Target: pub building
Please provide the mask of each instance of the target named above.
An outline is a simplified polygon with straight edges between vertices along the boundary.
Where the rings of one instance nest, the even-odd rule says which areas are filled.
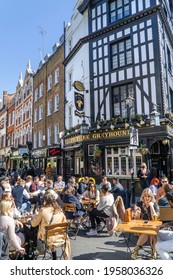
[[[147,163],[149,168],[152,167],[157,167],[157,176],[160,177],[164,175],[168,176],[172,181],[172,172],[173,168],[172,163],[172,155],[173,157],[172,149],[173,145],[172,141],[173,133],[173,125],[166,119],[161,119],[160,126],[155,126],[155,127],[144,124],[138,129],[139,137],[139,146],[132,149],[133,162],[133,166],[131,166],[130,159],[131,158],[130,151],[130,134],[129,130],[122,127],[118,127],[113,130],[108,129],[104,130],[101,129],[92,131],[90,128],[87,135],[78,135],[68,136],[64,138],[65,150],[65,163],[66,177],[70,177],[72,175],[79,177],[87,175],[87,176],[95,178],[98,184],[101,180],[101,176],[106,175],[110,180],[113,176],[117,176],[126,186],[130,186],[131,176],[131,172],[134,171],[134,179],[137,186],[139,181],[136,175],[142,161]],[[99,147],[100,154],[97,152]]]
[[[172,17],[173,11],[172,1],[142,0],[125,1],[107,0],[85,0],[77,1],[71,21],[71,25],[66,26],[65,33],[66,50],[64,63],[66,80],[65,97],[65,110],[66,114],[65,125],[69,133],[64,136],[64,147],[65,153],[64,163],[67,174],[86,175],[95,177],[99,183],[103,174],[109,177],[118,176],[126,185],[130,183],[132,170],[134,173],[134,181],[138,182],[136,173],[142,161],[145,161],[149,169],[153,166],[157,168],[158,176],[166,175],[172,181],[173,144],[172,140],[173,120],[173,33],[172,29],[173,23]],[[68,85],[73,76],[73,81],[83,81],[84,89],[77,88],[84,96],[83,122],[77,113],[72,119],[72,112],[75,113],[76,107],[76,101],[74,97],[76,89]],[[129,127],[138,128],[139,145],[130,149]],[[88,132],[84,134],[76,131],[71,132],[73,127],[82,123],[88,124]],[[94,151],[97,146],[101,151],[101,155],[97,157]],[[84,152],[83,156],[78,156],[80,150]],[[154,124],[153,120],[154,116],[158,119]],[[70,53],[68,51],[70,42]],[[77,36],[76,32],[82,36]]]

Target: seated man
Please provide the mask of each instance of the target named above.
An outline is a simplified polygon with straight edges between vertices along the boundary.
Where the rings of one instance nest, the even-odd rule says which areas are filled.
[[[89,177],[85,176],[81,182],[80,182],[78,187],[77,194],[81,195],[88,189],[89,185]]]
[[[107,184],[108,186],[108,191],[112,190],[111,189],[111,183],[108,181],[106,176],[102,176],[102,181],[99,185],[99,189],[101,190],[102,186]]]
[[[63,178],[60,174],[55,181],[54,184],[55,191],[57,188],[64,188],[65,186],[65,181],[64,183]]]
[[[165,176],[164,175],[161,179],[161,185],[158,190],[156,196],[156,201],[158,204],[158,200],[163,197],[165,196],[165,192],[164,187],[165,185],[169,184],[168,178]]]
[[[172,190],[172,186],[169,184],[165,184],[163,188],[164,189],[164,193],[165,195],[159,198],[158,201],[158,205],[161,206],[169,206],[169,203],[166,196],[168,192],[171,192]]]
[[[99,203],[96,208],[94,208],[90,213],[89,211],[89,216],[91,223],[91,227],[90,231],[86,233],[89,236],[97,235],[97,231],[98,231],[101,229],[100,220],[101,222],[100,217],[103,218],[107,218],[113,215],[113,211],[112,206],[114,202],[114,198],[112,194],[109,192],[109,188],[108,184],[104,184],[106,185],[103,185],[101,190],[102,192]]]
[[[113,177],[112,182],[112,186],[110,191],[113,195],[114,196],[114,200],[117,200],[115,199],[119,196],[123,197],[122,198],[125,206],[125,196],[126,196],[124,187],[123,187],[119,181],[119,179],[115,177]]]
[[[169,229],[170,230],[166,230],[164,228],[171,227],[173,227],[173,221],[165,223],[164,223],[161,228],[163,228],[164,230],[159,230],[158,235],[158,241],[156,244],[156,250],[160,257],[164,260],[172,260],[172,258],[169,253],[172,252],[173,252],[173,230]],[[167,194],[167,198],[171,207],[173,207],[173,192],[168,192]]]

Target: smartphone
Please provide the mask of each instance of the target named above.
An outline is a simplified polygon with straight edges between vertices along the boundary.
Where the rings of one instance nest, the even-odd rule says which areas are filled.
[[[144,221],[144,224],[148,224],[148,221]]]

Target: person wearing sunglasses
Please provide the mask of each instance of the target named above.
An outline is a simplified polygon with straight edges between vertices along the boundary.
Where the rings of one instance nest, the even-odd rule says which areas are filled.
[[[169,184],[168,178],[165,176],[164,175],[161,179],[161,185],[157,192],[156,197],[156,202],[158,202],[158,201],[161,197],[165,197],[166,193],[165,192],[165,188],[164,190],[165,185]]]
[[[102,181],[99,185],[100,192],[103,185],[108,185],[108,191],[112,190],[111,189],[111,183],[108,181],[106,176],[102,176]]]
[[[142,189],[143,191],[144,189],[149,187],[149,180],[148,182],[149,170],[147,169],[147,165],[143,162],[141,165],[141,167],[137,172],[137,176],[140,180],[140,185]]]

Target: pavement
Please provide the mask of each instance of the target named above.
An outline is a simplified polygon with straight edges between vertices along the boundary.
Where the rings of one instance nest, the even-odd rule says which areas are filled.
[[[127,245],[124,236],[122,233],[115,233],[110,237],[105,227],[104,229],[95,236],[87,236],[84,231],[79,231],[75,241],[73,235],[69,234],[70,238],[71,246],[71,259],[74,260],[130,260],[131,252],[127,249]],[[148,243],[144,248],[140,250],[138,259],[150,259],[150,254],[151,249]],[[131,239],[130,246],[131,251],[134,247],[138,238],[137,236],[131,235],[130,238]],[[127,234],[125,237],[129,237]]]

